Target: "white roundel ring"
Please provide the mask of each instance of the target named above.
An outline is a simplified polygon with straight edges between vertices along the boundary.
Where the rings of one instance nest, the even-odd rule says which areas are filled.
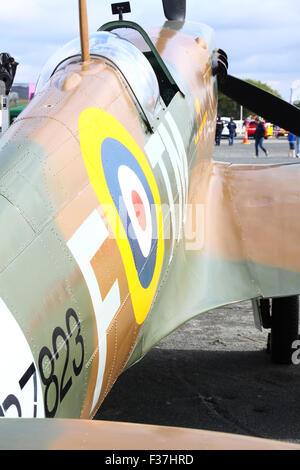
[[[146,192],[140,180],[133,170],[127,166],[121,165],[118,171],[118,177],[123,200],[132,224],[132,228],[140,247],[142,253],[145,258],[147,258],[150,252],[152,242],[153,232],[152,224],[151,209]]]

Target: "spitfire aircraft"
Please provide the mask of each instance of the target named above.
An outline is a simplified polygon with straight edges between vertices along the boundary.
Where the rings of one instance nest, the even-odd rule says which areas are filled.
[[[270,346],[272,360],[289,363],[292,342],[298,335],[298,296],[300,289],[299,165],[235,165],[212,161],[218,89],[281,126],[300,135],[300,111],[291,105],[228,74],[228,58],[224,51],[215,46],[213,30],[204,24],[185,22],[185,0],[162,0],[167,20],[162,27],[145,29],[122,17],[130,8],[129,2],[113,4],[113,12],[120,16],[88,35],[86,4],[79,0],[81,38],[69,42],[50,58],[41,72],[35,96],[0,140],[0,207],[1,227],[0,268],[1,360],[0,415],[1,447],[10,448],[109,447],[109,438],[118,435],[126,448],[145,448],[153,438],[153,448],[209,448],[210,437],[200,431],[159,431],[155,428],[97,422],[91,420],[121,373],[138,361],[160,340],[188,320],[211,309],[242,300],[252,300],[256,322],[271,332]],[[236,437],[219,439],[211,433],[216,445],[267,447],[273,445]]]

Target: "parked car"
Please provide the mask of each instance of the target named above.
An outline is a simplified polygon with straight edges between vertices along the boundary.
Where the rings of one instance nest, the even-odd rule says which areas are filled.
[[[273,135],[274,128],[273,124],[270,123],[266,123],[267,134],[267,138],[270,137],[274,136]]]
[[[228,138],[229,134],[229,130],[227,126],[229,124],[230,120],[224,119],[222,119],[224,127],[223,126],[222,136],[220,137],[224,138]]]
[[[222,136],[220,137],[224,138],[228,138],[229,134],[228,123],[229,125],[231,117],[221,117],[224,127],[223,126]],[[243,130],[243,121],[239,120],[234,120],[235,123],[237,127],[236,128],[236,135],[238,135],[242,134]]]
[[[254,136],[256,129],[256,122],[254,121],[250,121],[248,125],[248,138],[254,138]],[[272,130],[272,134],[270,134],[268,130],[269,128],[270,127],[266,125],[265,121],[261,121],[264,123],[265,129],[265,138],[266,140],[269,136],[273,134],[273,132]]]
[[[278,138],[282,136],[286,136],[288,135],[288,131],[284,130],[286,129],[281,128],[278,126],[274,126],[274,135],[277,139]]]

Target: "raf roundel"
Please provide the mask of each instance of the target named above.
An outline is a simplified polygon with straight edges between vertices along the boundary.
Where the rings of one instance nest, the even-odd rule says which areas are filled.
[[[101,151],[101,155],[102,163],[107,185],[115,206],[117,210],[130,245],[140,283],[144,288],[148,288],[152,280],[156,262],[157,246],[157,229],[156,216],[153,195],[145,174],[135,158],[129,150],[122,144],[116,140],[112,139],[105,139],[102,144]]]
[[[80,116],[79,127],[81,150],[91,183],[96,193],[119,248],[126,273],[129,290],[137,323],[141,324],[145,319],[150,309],[157,287],[162,267],[164,251],[163,228],[163,223],[160,196],[152,170],[144,153],[124,127],[111,115],[105,111],[94,108],[88,108]]]
[[[118,177],[122,195],[122,199],[124,203],[124,207],[127,209],[129,218],[130,218],[132,228],[132,232],[128,234],[129,238],[136,238],[138,242],[140,250],[142,253],[145,259],[149,256],[152,245],[153,233],[153,228],[155,224],[155,218],[153,221],[151,215],[151,210],[148,197],[142,184],[135,173],[128,167],[122,165],[119,169],[118,173]]]

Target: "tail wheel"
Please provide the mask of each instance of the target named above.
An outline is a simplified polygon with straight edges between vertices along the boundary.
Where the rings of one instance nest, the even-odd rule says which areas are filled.
[[[283,364],[290,364],[293,350],[292,349],[292,344],[294,340],[298,338],[299,316],[299,296],[291,296],[284,298],[273,298],[272,303],[271,330],[270,339],[270,345],[271,359],[274,363]]]

